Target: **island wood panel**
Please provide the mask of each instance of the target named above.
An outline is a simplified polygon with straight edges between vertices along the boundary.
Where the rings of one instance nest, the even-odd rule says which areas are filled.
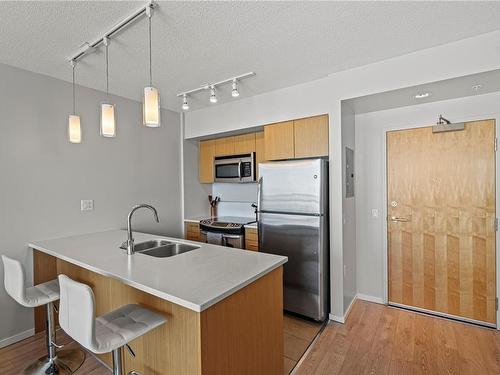
[[[274,375],[282,375],[284,371],[283,355],[284,351],[283,330],[283,269],[279,267],[243,289],[201,313],[202,363],[202,374],[233,375],[254,375],[259,374]]]
[[[275,160],[292,159],[295,157],[294,146],[294,126],[293,121],[283,122],[264,126],[264,134],[265,156],[265,160]]]
[[[214,167],[215,145],[215,140],[209,140],[205,141],[199,141],[199,183],[213,183],[214,179]]]
[[[245,249],[249,250],[258,251],[259,247],[258,240],[258,230],[255,228],[251,228],[245,227]]]
[[[495,120],[467,122],[464,131],[432,133],[432,127],[387,132],[388,224],[389,297],[391,302],[495,324],[496,320],[495,197]],[[402,218],[408,222],[394,222],[389,219],[394,216]]]
[[[33,249],[33,277],[34,285],[46,282],[55,279],[57,276],[57,266],[55,258],[39,251]],[[44,331],[46,327],[46,305],[34,308],[34,319],[35,333]]]
[[[47,255],[36,259],[57,264],[57,269],[49,278],[55,278],[58,274],[63,273],[76,280],[90,285],[94,293],[96,304],[96,314],[101,315],[128,303],[137,303],[166,316],[166,324],[129,343],[137,355],[134,359],[125,350],[123,354],[125,373],[134,370],[146,374],[164,375],[169,374],[208,374],[255,374],[283,375],[283,307],[282,266],[271,272],[201,313],[193,311],[136,289],[120,282]],[[98,357],[110,366],[112,362],[109,353]],[[41,269],[38,263],[34,269]]]
[[[328,156],[329,138],[328,125],[329,127],[328,114],[296,120],[294,120],[294,126],[295,158],[317,157]]]
[[[241,154],[255,152],[256,150],[256,137],[255,133],[247,133],[249,134],[244,134],[235,136],[233,137],[234,143],[234,153],[237,154]]]

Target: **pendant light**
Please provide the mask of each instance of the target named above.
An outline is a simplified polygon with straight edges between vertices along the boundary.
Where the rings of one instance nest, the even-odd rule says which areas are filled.
[[[81,143],[81,131],[80,116],[76,115],[75,94],[75,70],[76,64],[74,60],[71,61],[72,71],[72,86],[73,106],[73,110],[72,115],[69,115],[68,124],[68,137],[70,143],[77,143],[77,144]]]
[[[151,25],[152,9],[153,8],[149,7],[145,10],[148,18],[149,32],[149,86],[144,88],[143,109],[143,125],[149,127],[160,127],[160,96],[158,90],[152,86],[152,35]]]
[[[106,90],[107,102],[101,104],[101,109],[100,132],[101,136],[106,137],[116,137],[115,108],[114,104],[109,103],[109,63],[108,52],[109,40],[107,37],[103,37],[103,42],[105,46],[106,74]]]

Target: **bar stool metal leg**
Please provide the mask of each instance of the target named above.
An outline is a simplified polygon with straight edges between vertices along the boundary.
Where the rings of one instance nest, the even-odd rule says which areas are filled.
[[[28,375],[69,375],[78,370],[85,360],[85,351],[78,349],[73,349],[56,351],[55,336],[55,330],[54,307],[52,302],[46,304],[47,311],[46,332],[46,342],[48,354],[40,358],[34,363],[29,366],[24,370],[23,374]]]
[[[123,375],[122,362],[122,348],[119,348],[112,351],[113,369],[113,375]]]

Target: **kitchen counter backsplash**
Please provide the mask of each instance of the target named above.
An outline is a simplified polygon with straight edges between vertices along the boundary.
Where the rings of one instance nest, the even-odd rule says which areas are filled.
[[[212,196],[221,196],[221,200],[218,205],[218,216],[230,216],[251,217],[255,217],[255,209],[250,205],[257,202],[258,183],[244,183],[240,184],[234,183],[214,183],[212,187]]]

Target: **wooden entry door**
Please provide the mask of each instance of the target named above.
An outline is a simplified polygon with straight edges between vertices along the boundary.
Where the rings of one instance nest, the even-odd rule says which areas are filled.
[[[433,133],[431,127],[387,132],[388,251],[389,302],[496,325],[495,192],[495,120],[465,123],[465,130],[449,132]]]

